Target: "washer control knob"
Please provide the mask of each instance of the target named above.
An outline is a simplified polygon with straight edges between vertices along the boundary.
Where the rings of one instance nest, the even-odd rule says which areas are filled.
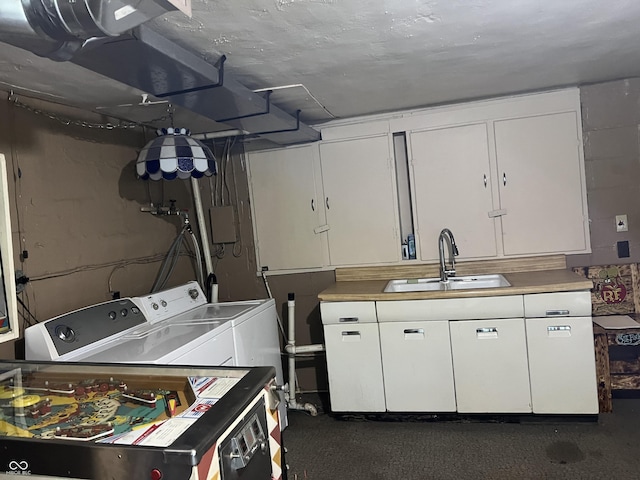
[[[162,306],[162,307],[166,307],[167,306],[167,302],[165,300],[161,300],[161,302],[160,302]]]
[[[58,325],[55,330],[55,334],[62,340],[69,343],[75,339],[75,333],[73,329],[68,326],[64,325]]]
[[[131,307],[131,312],[136,315],[140,313],[140,311],[137,307],[133,306],[135,307]]]
[[[158,304],[154,302],[155,303],[151,303],[153,304],[151,305],[154,310],[158,310],[159,309],[159,305]]]
[[[120,313],[122,317],[126,317],[128,314],[128,309],[124,308],[122,309],[121,309]]]
[[[188,293],[191,298],[195,300],[196,299],[198,298],[199,294],[198,290],[194,288],[195,289],[189,289]]]
[[[115,320],[117,317],[117,315],[115,311],[110,311],[108,314],[108,315],[111,320]]]

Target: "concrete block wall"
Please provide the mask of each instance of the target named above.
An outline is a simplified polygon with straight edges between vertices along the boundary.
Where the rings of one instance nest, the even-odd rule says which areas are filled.
[[[577,255],[568,257],[567,261],[570,266],[579,266],[636,263],[640,261],[640,78],[632,78],[581,87],[581,93],[584,151],[592,253],[588,255]],[[616,232],[616,215],[628,215],[628,232]],[[617,242],[628,242],[630,256],[619,258]]]

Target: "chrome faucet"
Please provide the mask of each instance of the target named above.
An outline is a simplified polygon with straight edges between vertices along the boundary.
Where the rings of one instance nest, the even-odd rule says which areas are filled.
[[[440,278],[441,282],[447,282],[450,275],[451,276],[455,276],[455,256],[459,255],[453,234],[447,227],[440,232],[438,241],[439,249],[440,271]],[[444,243],[446,238],[449,252],[450,267],[448,270],[445,259]]]

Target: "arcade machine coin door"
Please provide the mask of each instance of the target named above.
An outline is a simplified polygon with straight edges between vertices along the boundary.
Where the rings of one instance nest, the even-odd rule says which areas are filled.
[[[19,323],[17,311],[17,299],[14,269],[10,214],[6,159],[4,155],[0,153],[0,276],[0,284],[2,288],[0,292],[0,343],[13,340],[19,337]]]

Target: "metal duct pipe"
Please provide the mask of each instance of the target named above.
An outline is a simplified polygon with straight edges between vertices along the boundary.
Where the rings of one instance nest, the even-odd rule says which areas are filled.
[[[28,50],[38,55],[59,61],[67,60],[95,72],[181,106],[205,117],[245,132],[245,137],[255,136],[282,145],[320,141],[320,132],[300,122],[300,111],[294,116],[271,104],[269,94],[256,94],[224,72],[224,57],[214,66],[198,55],[188,51],[143,25],[147,21],[171,10],[190,11],[190,0],[0,0],[0,41]]]
[[[178,8],[169,0],[1,0],[0,5],[0,41],[28,50],[38,55],[58,61],[68,61],[82,46],[85,40],[98,37],[117,36],[151,19]]]
[[[320,140],[320,133],[271,103],[268,95],[255,93],[233,78],[231,74],[224,72],[224,58],[216,65],[210,64],[199,55],[180,46],[145,25],[141,25],[117,38],[100,38],[91,40],[71,59],[73,63],[158,97],[168,99],[172,104],[181,106],[205,117],[278,144],[286,145]]]

